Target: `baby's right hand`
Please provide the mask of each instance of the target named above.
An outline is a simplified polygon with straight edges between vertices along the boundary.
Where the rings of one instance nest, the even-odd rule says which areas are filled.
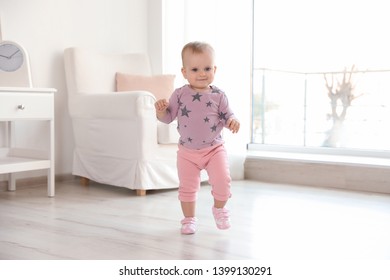
[[[169,104],[167,100],[165,99],[161,99],[155,102],[155,106],[156,110],[162,112],[166,110],[168,108]]]

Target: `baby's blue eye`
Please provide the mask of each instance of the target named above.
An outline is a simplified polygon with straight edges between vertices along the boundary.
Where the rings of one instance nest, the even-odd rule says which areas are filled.
[[[208,67],[204,69],[206,70],[204,71],[208,72],[212,70],[212,68],[210,67]]]
[[[192,68],[191,71],[196,72],[198,71],[198,68]]]

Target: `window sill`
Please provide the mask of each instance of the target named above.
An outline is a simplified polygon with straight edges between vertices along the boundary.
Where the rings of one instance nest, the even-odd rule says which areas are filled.
[[[297,162],[317,163],[339,165],[345,165],[366,166],[377,167],[390,168],[390,158],[367,157],[365,156],[340,155],[320,154],[309,153],[287,152],[263,151],[248,151],[247,158],[256,159],[269,159],[290,161]]]

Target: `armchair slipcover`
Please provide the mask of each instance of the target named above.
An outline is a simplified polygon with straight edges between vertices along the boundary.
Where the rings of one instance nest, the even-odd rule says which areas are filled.
[[[101,183],[137,190],[137,195],[144,195],[147,190],[177,188],[179,183],[177,178],[176,157],[178,134],[169,126],[158,122],[155,115],[154,103],[156,99],[152,93],[145,91],[115,92],[115,73],[120,72],[141,75],[152,75],[147,54],[104,54],[94,51],[78,48],[69,48],[64,51],[64,59],[68,96],[68,108],[72,122],[75,142],[72,174]],[[159,144],[158,138],[163,139]]]

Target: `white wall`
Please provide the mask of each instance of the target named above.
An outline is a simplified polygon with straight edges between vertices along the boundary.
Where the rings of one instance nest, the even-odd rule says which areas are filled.
[[[10,40],[15,41],[24,46],[29,53],[34,87],[52,87],[58,90],[55,97],[56,153],[56,174],[70,174],[72,163],[73,138],[71,123],[67,110],[67,104],[65,78],[63,63],[63,50],[68,47],[75,46],[87,47],[110,52],[135,51],[148,51],[148,1],[140,0],[0,0],[0,8],[3,40]],[[18,141],[32,141],[27,128],[25,134],[20,136]],[[45,144],[46,138],[40,138],[36,143]],[[3,128],[0,124],[0,133]]]

